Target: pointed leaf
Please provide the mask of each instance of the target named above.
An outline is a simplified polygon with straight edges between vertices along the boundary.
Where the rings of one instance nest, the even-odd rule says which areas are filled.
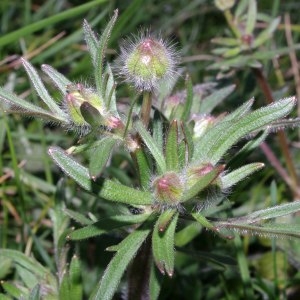
[[[283,204],[269,208],[257,211],[245,216],[233,218],[228,219],[228,223],[233,223],[237,224],[242,223],[254,223],[265,220],[279,217],[294,213],[300,210],[300,201],[295,202]]]
[[[107,76],[107,80],[105,90],[105,95],[104,99],[106,104],[107,109],[115,116],[119,117],[118,110],[117,112],[116,98],[116,94],[115,90],[116,88],[116,84],[114,78],[114,77],[110,64],[107,63],[106,66],[105,76]]]
[[[251,163],[253,164],[248,164],[233,171],[221,177],[220,176],[221,183],[221,187],[222,189],[226,189],[234,185],[238,182],[249,176],[251,174],[259,170],[264,167],[264,163]]]
[[[300,225],[298,224],[288,224],[284,223],[276,224],[274,223],[266,224],[259,226],[258,226],[247,224],[237,223],[239,224],[231,223],[221,224],[222,227],[230,228],[243,235],[257,235],[270,238],[272,237],[293,238],[300,238]]]
[[[84,167],[77,162],[72,158],[66,154],[63,150],[57,147],[51,147],[48,151],[50,155],[55,162],[64,172],[78,183],[82,187],[89,192],[95,193],[100,197],[105,199],[109,201],[113,201],[118,202],[135,205],[145,205],[153,203],[152,195],[147,192],[143,192],[133,188],[128,187],[124,185],[107,179],[103,181],[93,182],[89,176],[88,169]]]
[[[40,290],[41,289],[40,284],[37,284],[31,291],[29,296],[28,299],[29,300],[39,300],[41,299]]]
[[[150,229],[143,229],[139,228],[130,234],[120,243],[118,252],[116,254],[110,262],[105,271],[99,283],[96,287],[90,300],[110,300],[113,296],[116,291],[120,281],[128,265],[135,255],[142,244],[150,233]]]
[[[1,88],[0,89],[0,99],[11,106],[12,106],[12,111],[10,111],[10,109],[4,111],[9,112],[14,112],[18,113],[38,116],[43,118],[48,119],[55,121],[63,122],[66,120],[62,120],[56,116],[53,115],[53,113],[49,112],[18,97],[14,94],[7,91]]]
[[[249,35],[252,35],[255,28],[256,21],[257,17],[257,7],[256,0],[249,0],[248,9],[246,26],[245,33]]]
[[[79,258],[75,255],[72,258],[69,271],[70,292],[70,299],[75,300],[81,300],[83,295],[83,289],[81,277],[81,266]]]
[[[99,42],[95,34],[91,28],[87,20],[84,20],[83,25],[84,37],[89,51],[92,59],[93,64],[96,65],[96,59],[98,44]]]
[[[192,159],[193,161],[201,159],[203,159],[204,160],[208,158],[203,157],[203,153],[207,153],[207,147],[211,147],[217,138],[218,139],[220,136],[220,132],[225,132],[232,122],[233,122],[247,114],[253,104],[254,99],[251,99],[238,108],[233,112],[226,116],[223,120],[219,121],[216,125],[210,128],[209,129],[205,134],[205,135],[200,136],[202,137],[196,141],[195,140],[194,150],[193,154],[194,154]]]
[[[151,172],[148,160],[146,155],[144,151],[141,147],[138,147],[133,153],[133,155],[135,159],[137,167],[138,175],[138,179],[139,177],[141,187],[145,190],[147,190],[149,187],[151,179]]]
[[[92,220],[88,218],[84,215],[76,211],[75,211],[68,209],[65,208],[64,211],[70,218],[83,225],[89,225],[93,223],[93,221]]]
[[[44,64],[43,64],[41,68],[42,68],[43,72],[49,76],[49,77],[55,85],[55,86],[59,88],[59,89],[65,96],[67,88],[68,85],[72,85],[72,82],[66,78],[63,74],[60,73],[52,67],[48,65]]]
[[[278,17],[274,19],[265,30],[262,31],[255,39],[253,45],[254,48],[258,47],[271,38],[274,32],[278,26],[280,22],[280,17]]]
[[[254,111],[242,118],[236,122],[231,123],[221,135],[214,141],[212,145],[208,145],[204,150],[202,147],[202,154],[207,160],[213,164],[217,163],[221,158],[228,150],[232,146],[240,139],[250,133],[257,130],[261,130],[263,126],[275,121],[287,115],[291,111],[294,106],[296,101],[295,97],[291,97],[278,101],[267,106]]]
[[[117,138],[116,140],[113,136],[109,136],[105,137],[93,144],[92,149],[92,153],[90,156],[89,171],[90,177],[94,180],[100,176],[106,166],[107,163],[112,154],[113,149],[117,142]]]
[[[157,166],[159,173],[164,173],[166,170],[166,163],[164,159],[163,155],[159,149],[158,145],[156,143],[149,133],[145,128],[142,122],[138,121],[135,125],[138,132],[146,145],[148,149],[151,153],[157,164]]]
[[[165,211],[159,218],[155,225],[155,227],[152,236],[152,250],[155,262],[158,268],[161,272],[163,274],[167,273],[171,278],[173,276],[174,268],[175,255],[174,248],[174,236],[178,218],[178,213],[175,214],[171,222],[165,231],[161,233],[159,226],[161,222],[161,218],[165,218]],[[169,214],[169,212],[166,213]]]
[[[101,235],[110,231],[116,229],[126,226],[137,224],[144,222],[149,216],[149,214],[139,214],[137,215],[126,215],[112,216],[101,220],[82,228],[76,230],[72,232],[68,237],[72,240],[80,240],[89,238]]]
[[[118,10],[115,10],[113,16],[107,25],[102,34],[99,40],[99,42],[97,46],[97,50],[95,60],[95,80],[98,93],[103,97],[105,97],[105,92],[103,89],[103,66],[105,57],[105,53],[107,48],[108,41],[110,37],[110,36],[118,15]]]
[[[184,111],[183,109],[181,120],[183,121],[187,121],[190,117],[191,110],[193,101],[193,86],[192,81],[189,75],[187,75],[186,78],[185,82],[186,88],[186,99],[184,105]]]
[[[239,40],[235,38],[231,38],[217,37],[218,38],[213,38],[211,41],[212,43],[223,46],[228,46],[226,47],[233,46],[237,46],[241,43],[240,42]]]
[[[2,281],[0,282],[1,286],[5,292],[13,297],[15,298],[13,299],[22,299],[23,294],[22,289],[8,282],[4,282]],[[11,299],[10,297],[9,299]]]
[[[235,88],[235,85],[230,85],[230,86],[223,88],[219,89],[215,91],[210,95],[201,100],[200,110],[199,113],[206,114],[210,114],[214,108],[222,102],[228,95],[232,93]]]
[[[170,171],[170,170],[177,171],[179,167],[178,146],[178,124],[177,120],[175,120],[171,122],[168,134],[166,140],[165,153],[167,170]]]
[[[22,58],[22,62],[25,69],[27,73],[29,78],[33,84],[37,93],[44,102],[50,109],[51,111],[61,119],[65,119],[66,115],[60,108],[49,94],[43,83],[40,78],[40,77],[37,72],[29,62]]]

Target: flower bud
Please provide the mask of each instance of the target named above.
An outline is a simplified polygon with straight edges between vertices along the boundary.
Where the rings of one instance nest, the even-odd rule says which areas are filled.
[[[234,6],[235,2],[235,0],[215,0],[215,6],[219,9],[223,11],[227,10],[228,9],[229,9]]]
[[[155,179],[152,184],[157,202],[162,205],[166,204],[173,205],[177,205],[183,193],[184,189],[183,184],[177,174],[173,172],[169,172]]]
[[[187,172],[187,185],[190,186],[194,185],[200,178],[209,173],[214,169],[213,165],[209,163],[205,163],[207,164],[202,164],[199,166],[189,168]]]
[[[128,46],[124,46],[121,50],[121,56],[117,62],[117,68],[121,76],[125,78],[126,81],[132,84],[139,90],[152,90],[156,88],[161,80],[168,80],[173,74],[175,65],[177,61],[176,55],[172,47],[168,45],[162,40],[149,35],[140,37],[136,42],[129,42]]]
[[[193,115],[192,118],[192,120],[194,120],[193,136],[194,138],[198,138],[202,137],[209,128],[212,127],[216,120],[216,118],[210,115]]]

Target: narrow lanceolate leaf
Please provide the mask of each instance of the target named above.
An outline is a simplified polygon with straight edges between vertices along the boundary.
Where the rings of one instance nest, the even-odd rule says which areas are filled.
[[[167,273],[171,278],[173,276],[174,268],[175,255],[174,248],[174,238],[178,217],[178,213],[175,214],[169,225],[166,230],[162,232],[159,227],[161,223],[160,219],[165,218],[163,213],[159,218],[155,225],[155,227],[152,236],[152,250],[155,262],[158,268],[161,272],[163,274]]]
[[[270,238],[272,237],[291,238],[299,238],[300,236],[300,225],[298,224],[290,224],[282,223],[276,224],[274,223],[266,224],[259,226],[247,224],[237,223],[238,224],[232,223],[222,223],[221,226],[222,227],[228,228],[233,230],[243,235],[257,235]]]
[[[186,100],[184,104],[184,108],[181,119],[182,121],[186,121],[189,119],[191,111],[193,100],[193,86],[192,81],[189,75],[187,75],[186,78],[186,94],[187,92]]]
[[[217,37],[218,38],[213,38],[211,41],[212,43],[223,46],[228,46],[226,47],[233,46],[237,46],[241,43],[240,42],[239,40],[235,38],[231,38]]]
[[[81,266],[79,258],[75,255],[72,258],[69,270],[69,274],[70,294],[70,299],[75,300],[81,300],[83,295],[83,287],[81,277]]]
[[[148,189],[151,179],[151,172],[148,160],[144,151],[141,147],[139,147],[134,151],[133,155],[135,159],[138,173],[139,174],[138,179],[139,177],[141,187],[145,190]]]
[[[294,106],[296,102],[295,97],[291,97],[276,102],[260,109],[254,111],[243,118],[237,121],[232,123],[223,134],[220,134],[219,138],[214,141],[212,145],[203,150],[203,155],[208,157],[209,161],[213,164],[217,163],[226,152],[240,139],[250,133],[261,129],[266,125],[279,119],[287,115],[291,111]]]
[[[235,85],[230,85],[230,86],[223,88],[220,89],[214,92],[210,95],[204,98],[201,102],[200,108],[200,112],[199,113],[207,114],[211,113],[213,109],[223,101],[228,95],[232,93],[235,88]]]
[[[0,281],[1,287],[2,287],[6,294],[8,294],[14,298],[12,299],[23,299],[21,298],[23,294],[21,288],[19,288],[16,286],[8,282],[6,282]],[[10,299],[12,298],[7,298]]]
[[[175,120],[171,122],[168,134],[167,134],[165,150],[166,163],[168,171],[172,170],[173,171],[177,171],[179,167],[178,146],[178,124],[177,120]]]
[[[96,287],[92,296],[89,300],[108,300],[112,299],[114,294],[116,291],[124,272],[142,244],[150,233],[150,229],[140,229],[142,228],[136,230],[124,239],[119,245],[118,250],[116,254],[110,262],[105,271],[99,283]]]
[[[117,140],[111,136],[107,136],[93,144],[92,151],[90,158],[89,169],[90,177],[94,180],[100,176],[104,169],[112,153],[113,149],[117,142]]]
[[[62,120],[53,115],[53,113],[47,111],[20,98],[14,94],[7,91],[1,88],[0,89],[0,101],[2,101],[6,103],[11,107],[8,111],[24,114],[34,115],[37,116],[54,121],[56,121],[61,122]]]
[[[187,187],[187,189],[181,199],[180,202],[184,202],[194,198],[200,192],[216,179],[220,173],[224,170],[224,165],[219,165],[221,166],[217,166],[214,168],[209,172],[203,175],[199,176],[199,178],[196,182],[192,184],[192,186]]]
[[[137,215],[121,215],[108,217],[101,220],[85,227],[76,230],[72,232],[68,237],[72,240],[80,240],[89,238],[101,235],[110,231],[116,229],[126,226],[137,224],[144,222],[149,216],[149,214],[139,214]]]
[[[66,115],[60,108],[52,98],[49,94],[43,83],[40,78],[40,77],[37,72],[29,62],[24,59],[22,59],[23,66],[24,66],[29,78],[33,84],[38,94],[43,101],[57,117],[63,120],[66,118]]]
[[[68,209],[65,208],[63,211],[72,219],[79,223],[79,224],[84,225],[89,225],[93,223],[93,221],[92,220],[88,218],[84,215],[78,212]]]
[[[264,167],[264,163],[251,163],[253,164],[248,164],[233,171],[220,178],[221,182],[221,188],[226,189],[234,185],[238,182],[242,180],[251,174],[259,170]]]
[[[163,155],[158,146],[147,130],[145,128],[142,122],[138,121],[135,125],[137,130],[147,147],[150,152],[155,160],[157,164],[157,166],[159,173],[164,173],[166,170],[166,163],[164,159]]]
[[[84,37],[89,51],[94,65],[96,64],[96,58],[98,42],[97,38],[95,34],[91,28],[87,20],[84,20],[83,25]]]
[[[82,187],[89,192],[96,194],[100,197],[110,201],[118,202],[127,204],[138,205],[145,205],[153,203],[152,195],[150,193],[137,190],[138,189],[131,188],[124,185],[107,179],[102,181],[93,182],[90,177],[88,169],[84,167],[77,162],[72,158],[65,153],[61,148],[55,147],[51,147],[48,151],[50,155],[55,162],[67,175],[73,179]]]
[[[251,35],[253,32],[255,27],[257,16],[257,7],[256,0],[250,0],[249,3],[247,17],[245,33],[249,35]]]
[[[278,26],[280,22],[280,17],[278,17],[272,21],[268,27],[264,30],[256,37],[254,41],[253,46],[255,48],[261,45],[265,42],[271,38],[274,32]]]
[[[204,152],[207,156],[207,148],[212,147],[213,143],[220,137],[220,133],[222,133],[227,130],[231,123],[235,122],[247,114],[251,108],[255,100],[251,99],[238,108],[233,112],[228,115],[223,119],[217,123],[214,127],[210,128],[202,137],[195,142],[193,156],[192,160],[206,160],[209,158],[204,156]]]
[[[284,204],[265,209],[260,210],[252,213],[246,216],[233,218],[228,219],[226,223],[233,223],[237,224],[242,223],[254,223],[269,219],[276,218],[290,214],[297,212],[300,210],[300,201],[294,201],[296,202],[288,203]]]
[[[95,78],[97,90],[99,94],[103,97],[105,97],[105,92],[103,89],[103,68],[105,56],[105,51],[106,51],[109,38],[110,38],[111,32],[116,21],[118,14],[118,10],[115,10],[113,16],[107,25],[100,38],[97,47],[97,49],[95,61]]]
[[[59,88],[60,91],[64,94],[66,94],[67,86],[72,84],[73,83],[69,80],[62,74],[49,65],[43,64],[41,68],[42,68],[43,72],[49,76],[49,77],[55,85],[55,86]]]
[[[16,264],[20,265],[29,271],[30,271],[36,276],[42,279],[47,278],[48,282],[52,285],[52,283],[54,287],[56,284],[56,278],[52,275],[50,271],[42,266],[39,262],[34,259],[29,257],[22,253],[18,251],[10,249],[0,249],[0,258],[2,257],[6,257],[12,259]]]

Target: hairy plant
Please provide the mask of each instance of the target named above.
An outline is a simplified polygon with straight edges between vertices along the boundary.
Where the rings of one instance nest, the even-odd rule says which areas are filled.
[[[58,299],[81,299],[83,293],[80,281],[80,262],[75,255],[68,266],[66,242],[81,240],[121,230],[121,242],[106,249],[115,253],[89,299],[112,299],[118,288],[125,271],[129,268],[126,294],[128,299],[157,299],[161,288],[160,279],[162,274],[170,277],[174,275],[175,249],[187,245],[205,228],[224,239],[233,239],[236,234],[253,234],[269,237],[300,237],[300,227],[296,224],[276,222],[277,218],[300,211],[300,202],[285,203],[246,214],[220,218],[219,213],[228,210],[226,199],[236,184],[264,167],[264,163],[256,162],[242,165],[233,169],[227,164],[258,146],[269,133],[279,128],[298,125],[299,120],[284,119],[294,108],[296,101],[295,96],[279,100],[257,109],[252,109],[253,99],[247,101],[229,114],[212,115],[212,110],[234,90],[234,85],[217,89],[214,84],[193,85],[189,76],[185,79],[186,90],[171,93],[180,73],[176,71],[178,56],[173,46],[159,37],[149,34],[142,34],[127,46],[123,46],[120,57],[113,67],[105,59],[106,48],[118,14],[116,10],[99,39],[85,20],[83,29],[94,70],[94,86],[71,82],[62,74],[48,65],[43,65],[42,69],[62,95],[62,101],[56,102],[48,92],[39,74],[27,60],[22,60],[25,69],[37,93],[43,102],[43,106],[37,106],[4,89],[0,88],[0,98],[5,111],[42,118],[67,130],[74,130],[81,139],[66,151],[56,146],[50,147],[48,153],[58,167],[80,187],[99,201],[107,202],[107,207],[119,206],[119,214],[111,209],[105,218],[98,218],[96,213],[85,215],[69,209],[58,203],[50,213],[53,224],[57,277],[35,260],[15,250],[0,250],[0,256],[14,260],[19,266],[22,279],[26,282],[26,276],[32,275],[26,287],[19,287],[6,282],[2,286],[11,296],[29,299]],[[248,39],[217,39],[213,41],[235,47],[216,51],[226,57],[240,53],[246,46],[254,50],[266,39],[262,35],[253,42],[251,35],[253,24],[247,20],[246,32]],[[128,154],[127,159],[134,168],[129,183],[125,184],[122,175],[129,177],[125,169],[116,177],[106,171],[120,149]],[[133,87],[136,95],[130,99],[129,107],[124,109],[117,100],[114,70],[121,79]],[[89,160],[87,167],[73,157],[83,152],[88,154]],[[251,54],[242,62],[253,67],[257,66],[255,54]],[[69,218],[74,219],[81,227],[74,230],[69,227]],[[229,153],[237,143],[245,145],[233,156]],[[242,65],[239,60],[222,62],[222,66]],[[59,202],[59,191],[64,188],[58,184],[57,202]],[[195,223],[200,226],[193,232]],[[212,67],[221,67],[220,62]]]

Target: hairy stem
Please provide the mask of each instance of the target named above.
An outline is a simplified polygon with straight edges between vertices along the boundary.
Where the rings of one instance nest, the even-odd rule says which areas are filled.
[[[279,141],[279,145],[286,162],[289,174],[292,180],[292,184],[293,186],[292,190],[295,191],[298,184],[298,177],[296,172],[291,154],[288,146],[288,142],[285,133],[281,130],[277,132],[277,136]],[[252,68],[252,70],[262,91],[266,98],[267,103],[269,104],[274,102],[273,96],[269,85],[261,69],[257,68]]]
[[[145,91],[143,95],[143,101],[141,111],[141,118],[146,128],[147,128],[149,123],[151,110],[152,104],[152,97],[151,92],[149,92]]]

